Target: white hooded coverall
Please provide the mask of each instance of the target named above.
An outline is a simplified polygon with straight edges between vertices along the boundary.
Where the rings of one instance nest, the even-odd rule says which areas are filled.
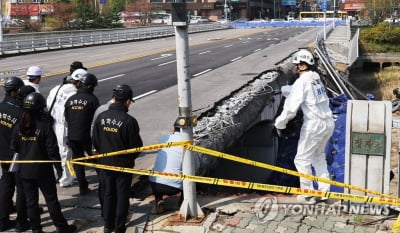
[[[33,83],[28,80],[23,80],[25,85],[28,86],[32,86],[35,90],[35,92],[40,93],[39,88],[39,84]]]
[[[47,108],[50,108],[54,99],[56,98],[55,102],[52,109],[50,113],[54,120],[53,128],[56,135],[61,159],[64,161],[72,158],[72,153],[67,145],[67,125],[64,114],[65,110],[65,103],[68,98],[77,92],[76,87],[72,84],[64,84],[60,89],[55,97],[55,95],[59,87],[59,85],[50,90],[49,94],[47,98]],[[73,179],[70,174],[65,162],[62,162],[62,166],[63,172],[62,176],[59,182],[61,185],[66,186],[72,185]]]
[[[329,107],[329,100],[326,94],[326,91],[320,79],[319,74],[313,71],[306,71],[299,76],[293,85],[290,93],[287,97],[281,114],[275,119],[275,127],[278,129],[285,129],[288,121],[295,117],[300,107],[304,118],[297,149],[297,153],[295,157],[294,162],[299,173],[312,174],[311,166],[312,164],[318,177],[329,178],[329,173],[327,169],[327,164],[324,150],[326,145],[334,130],[334,122],[332,112]],[[305,189],[314,190],[312,180],[300,177],[300,187]],[[330,185],[322,182],[318,182],[318,190],[323,191],[329,191]]]

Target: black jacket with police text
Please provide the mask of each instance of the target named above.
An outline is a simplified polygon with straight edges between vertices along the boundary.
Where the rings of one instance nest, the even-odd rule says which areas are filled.
[[[20,160],[30,160],[34,161],[41,160],[60,160],[59,147],[58,149],[57,139],[52,127],[52,121],[48,116],[42,113],[38,113],[33,116],[31,120],[35,122],[35,127],[31,134],[25,136],[20,133],[20,124],[17,124],[13,131],[10,148],[12,153],[16,152],[20,154]],[[52,163],[33,163],[31,164],[20,164],[19,173],[21,178],[30,179],[39,179],[47,176],[54,175]]]
[[[140,129],[136,119],[128,114],[125,106],[120,103],[114,103],[110,105],[109,110],[108,110],[100,114],[95,121],[93,129],[92,141],[95,148],[99,153],[105,153],[139,147],[143,146],[143,142],[139,133]],[[100,158],[98,163],[108,165],[131,168],[135,165],[135,160],[139,153],[131,153],[133,154],[120,155],[109,157]]]
[[[95,110],[99,107],[99,102],[97,96],[93,95],[91,91],[86,88],[79,88],[76,94],[72,95],[65,103],[65,115],[66,121],[68,125],[68,140],[86,140],[90,139],[90,130],[91,124]]]
[[[24,110],[23,110],[22,106],[22,102],[8,97],[6,97],[3,102],[0,103],[0,148],[2,148],[0,154],[0,160],[11,160],[13,155],[9,149],[10,147],[11,135],[14,128],[17,124],[20,116]]]

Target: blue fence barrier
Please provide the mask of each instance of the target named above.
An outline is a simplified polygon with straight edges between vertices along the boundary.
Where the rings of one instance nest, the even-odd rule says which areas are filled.
[[[324,25],[324,21],[271,21],[273,22],[267,21],[257,21],[237,22],[234,21],[230,23],[230,25],[235,28],[246,28],[267,27],[319,27]],[[346,25],[346,20],[336,20],[334,25]],[[330,25],[334,21],[330,20],[326,21],[326,25]]]

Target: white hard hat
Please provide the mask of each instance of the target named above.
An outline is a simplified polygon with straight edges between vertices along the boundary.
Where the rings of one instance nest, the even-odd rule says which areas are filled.
[[[27,71],[26,75],[29,76],[41,76],[43,73],[42,69],[38,66],[30,66]]]
[[[87,74],[87,71],[83,69],[78,69],[74,71],[71,75],[72,80],[77,81],[82,81],[82,79],[85,74]]]
[[[307,63],[309,65],[314,65],[314,59],[312,53],[306,50],[299,50],[299,51],[295,53],[292,57],[292,63],[295,64],[299,64],[301,62]]]

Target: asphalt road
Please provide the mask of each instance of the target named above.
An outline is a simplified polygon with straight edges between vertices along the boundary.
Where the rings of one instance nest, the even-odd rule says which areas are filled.
[[[48,52],[1,59],[0,71],[5,71],[18,69],[23,70],[32,65],[38,65],[42,67],[47,75],[41,82],[41,93],[46,96],[51,88],[59,83],[62,77],[66,75],[65,70],[73,60],[80,60],[99,78],[99,86],[94,90],[101,103],[105,103],[110,97],[111,88],[119,83],[125,83],[131,85],[136,96],[148,95],[177,84],[176,72],[175,37],[164,38],[146,41],[91,47]],[[193,79],[205,73],[241,59],[270,45],[278,43],[308,29],[305,28],[284,28],[279,30],[273,29],[236,29],[194,34],[189,34],[190,48],[189,52],[190,72]],[[247,33],[256,33],[251,35]]]
[[[55,51],[12,57],[2,58],[0,64],[0,72],[12,70],[25,69],[31,65],[40,65],[47,75],[41,81],[41,92],[46,96],[50,89],[61,82],[62,77],[66,75],[72,61],[79,60],[83,62],[86,67],[98,77],[100,82],[95,92],[102,104],[111,97],[111,89],[118,83],[123,83],[131,84],[136,96],[148,93],[153,90],[157,91],[141,99],[130,107],[130,113],[138,119],[141,130],[141,134],[145,145],[156,143],[159,137],[171,132],[171,123],[178,115],[178,104],[177,89],[172,87],[176,84],[176,63],[174,62],[175,38],[170,37],[155,40]],[[304,47],[313,42],[316,32],[322,30],[318,28],[253,28],[249,29],[234,29],[194,34],[189,34],[190,67],[191,73],[194,77],[192,80],[193,110],[210,108],[215,102],[222,99],[255,77],[261,72],[275,67],[275,63],[285,58],[300,47]],[[149,168],[153,162],[153,157],[145,155],[143,159],[139,158],[136,163],[139,168]]]

